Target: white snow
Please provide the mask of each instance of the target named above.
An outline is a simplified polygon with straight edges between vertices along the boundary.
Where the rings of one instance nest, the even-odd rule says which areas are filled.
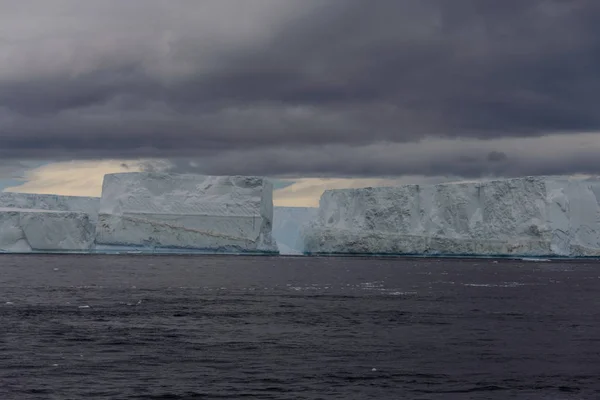
[[[60,211],[73,211],[87,213],[91,221],[96,221],[98,209],[100,202],[100,198],[92,197],[70,196],[47,194],[38,194],[7,192],[0,192],[0,207],[9,208]]]
[[[18,193],[0,193],[0,252],[67,252],[71,251],[84,252],[89,251],[93,246],[95,226],[100,198],[40,194]]]
[[[80,212],[25,209],[11,208],[0,208],[0,252],[37,252],[70,251],[89,251],[93,244],[94,236],[94,225],[87,214]]]
[[[409,185],[397,187],[333,190],[325,192],[321,197],[318,219],[304,229],[302,249],[308,253],[418,254],[472,255],[569,256],[600,256],[600,181],[593,179],[581,179],[562,177],[527,177],[483,182],[453,183],[434,185]]]
[[[300,235],[301,229],[318,215],[318,209],[313,207],[274,207],[274,214],[272,234],[277,243],[280,254],[291,255],[295,255],[302,254],[303,248]]]
[[[188,175],[161,173],[122,173],[105,175],[96,232],[97,249],[133,249],[156,252],[178,250],[193,250],[215,252],[276,252],[277,248],[271,236],[273,213],[271,183],[261,177]]]
[[[272,207],[272,184],[261,177],[184,175],[160,173],[126,173],[105,175],[102,198],[13,193],[0,193],[0,252],[176,252],[276,252],[278,247],[282,254],[326,254],[331,253],[513,256],[517,257],[600,256],[600,180],[568,177],[531,177],[489,181],[356,189],[331,190],[323,193],[319,208]]]

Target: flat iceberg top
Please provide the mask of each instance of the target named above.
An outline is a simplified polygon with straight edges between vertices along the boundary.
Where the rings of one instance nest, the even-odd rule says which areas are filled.
[[[394,186],[364,187],[360,188],[329,189],[325,190],[323,194],[332,195],[359,195],[372,194],[374,195],[397,192],[399,188],[406,190],[416,190],[431,187],[480,187],[501,184],[506,185],[519,184],[525,181],[534,182],[542,182],[571,183],[592,184],[600,182],[600,176],[583,177],[554,175],[543,175],[541,176],[531,176],[510,178],[502,179],[498,178],[492,179],[451,181],[434,184],[409,184]]]
[[[420,254],[505,255],[511,254],[532,255],[600,255],[600,180],[595,177],[588,178],[553,176],[530,177],[468,182],[453,182],[431,185],[407,185],[392,187],[334,190],[325,191],[321,198],[318,218],[306,231],[304,238],[305,251],[311,252],[400,253]]]
[[[22,208],[4,207],[0,207],[0,212],[5,213],[15,212],[18,213],[36,213],[57,214],[61,214],[65,215],[72,214],[80,214],[84,215],[87,214],[82,212],[76,211],[63,211],[57,210],[35,209]]]
[[[55,195],[49,194],[39,194],[8,192],[0,192],[0,207],[16,209],[29,209],[55,211],[68,211],[83,212],[88,214],[92,220],[97,219],[98,208],[100,203],[100,198],[92,197]]]
[[[96,229],[96,243],[103,246],[132,247],[144,249],[175,249],[232,252],[273,252],[277,250],[270,234],[273,216],[272,195],[272,185],[266,178],[237,176],[213,176],[159,173],[122,173],[105,175],[99,213],[99,222]]]
[[[265,178],[237,176],[211,176],[184,174],[152,173],[121,173],[105,175],[99,213],[117,214],[121,213],[134,214],[194,215],[245,216],[260,216],[263,206],[263,199],[265,192],[272,191],[272,186]]]

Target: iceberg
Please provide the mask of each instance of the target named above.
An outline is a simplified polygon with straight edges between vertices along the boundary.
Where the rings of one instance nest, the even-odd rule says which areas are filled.
[[[464,182],[433,185],[408,185],[396,187],[333,190],[327,191],[321,196],[318,217],[302,230],[302,252],[309,254],[378,254],[512,256],[600,256],[600,182],[596,179],[580,179],[565,177],[526,177],[482,182]]]
[[[98,209],[100,202],[100,198],[96,197],[70,196],[47,194],[17,193],[18,192],[0,192],[0,208],[12,208],[57,211],[73,211],[85,213],[89,215],[90,220],[95,221],[97,218]]]
[[[135,172],[105,175],[103,185],[96,230],[96,251],[134,251],[158,253],[171,252],[277,253],[277,247],[271,235],[273,217],[272,186],[266,179],[258,177],[230,176],[210,176],[179,174]]]
[[[464,256],[559,257],[600,257],[600,180],[595,178],[581,179],[570,177],[530,177],[487,181],[354,189],[330,190],[322,193],[319,208],[301,207],[273,207],[271,183],[266,178],[238,176],[212,176],[142,172],[105,175],[101,198],[15,193],[0,193],[0,252],[25,252],[240,253],[280,254],[332,254]]]
[[[280,254],[289,255],[299,255],[303,253],[302,239],[300,233],[304,226],[317,217],[318,209],[314,207],[274,207],[274,217],[273,222],[272,235],[276,242],[279,249]]]
[[[99,198],[42,194],[35,194],[6,192],[0,194],[0,252],[89,252],[93,247]]]
[[[88,252],[92,248],[94,240],[94,224],[87,213],[70,211],[58,211],[12,208],[0,208],[0,252],[17,253],[40,252]]]

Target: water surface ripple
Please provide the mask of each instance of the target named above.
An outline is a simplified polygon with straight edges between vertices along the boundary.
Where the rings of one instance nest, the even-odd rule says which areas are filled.
[[[547,262],[389,258],[316,258],[212,256],[0,256],[0,399],[180,399],[467,399],[600,399],[600,263],[555,261]]]

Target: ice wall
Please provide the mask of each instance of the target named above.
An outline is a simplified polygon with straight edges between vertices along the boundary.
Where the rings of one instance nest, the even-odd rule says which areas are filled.
[[[280,253],[290,255],[302,254],[303,248],[300,233],[304,226],[317,217],[318,213],[318,209],[313,207],[274,207],[273,230],[273,238],[276,240]]]
[[[98,249],[129,248],[147,251],[192,250],[214,252],[276,252],[277,248],[271,236],[273,213],[271,183],[261,177],[188,175],[157,173],[123,173],[105,175],[96,232],[96,242]]]
[[[39,194],[17,193],[0,193],[0,252],[83,252],[90,251],[93,247],[95,225],[100,198]]]
[[[74,251],[87,252],[92,248],[94,237],[94,225],[87,213],[66,211],[57,211],[11,208],[0,208],[0,252],[70,252]]]
[[[14,193],[15,192],[0,192],[0,208],[7,208],[30,209],[38,210],[67,211],[83,212],[89,215],[90,220],[95,221],[97,218],[98,209],[100,202],[100,198],[92,197],[69,196],[46,194]]]
[[[467,183],[451,183],[436,185],[409,185],[397,187],[336,190],[326,191],[321,198],[318,218],[305,229],[302,238],[305,253],[314,253],[485,255],[562,256],[600,256],[600,182],[595,179],[580,179],[557,177],[528,177],[513,179]]]

